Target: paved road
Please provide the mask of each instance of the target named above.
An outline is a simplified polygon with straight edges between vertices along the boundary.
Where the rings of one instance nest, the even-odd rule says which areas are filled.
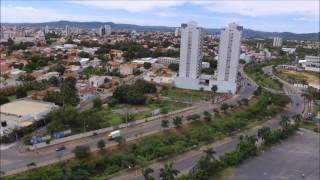
[[[31,152],[19,152],[18,144],[8,149],[1,152],[1,161],[0,159],[1,167],[1,171],[9,173],[21,168],[25,168],[27,163],[34,162],[38,164],[49,163],[59,160],[64,157],[72,157],[73,155],[72,151],[75,146],[80,144],[87,145],[91,147],[91,149],[96,149],[97,141],[104,138],[107,142],[107,146],[115,145],[115,142],[109,141],[106,140],[106,134],[103,134],[86,138],[76,141],[72,142],[68,142],[65,146],[66,146],[66,150],[60,152],[56,152],[55,148],[59,147],[58,145],[43,149]],[[141,133],[145,135],[150,134],[156,133],[161,131],[161,120],[145,123],[141,126],[135,127],[130,127],[126,129],[122,130],[122,134],[126,139],[131,138],[137,138]],[[230,99],[226,100],[225,102],[231,103],[235,104],[239,99],[244,98],[249,98],[252,94],[255,89],[255,87],[251,85],[249,86],[247,85],[239,90],[239,94]],[[202,114],[203,111],[207,110],[211,111],[215,108],[219,107],[222,103],[214,104],[214,105],[207,103],[203,102],[202,104],[198,104],[198,108],[195,110],[188,113],[183,114],[185,117],[189,114],[193,114],[195,113]],[[248,84],[250,82],[246,79],[244,84]]]
[[[159,176],[160,172],[160,168],[162,168],[164,164],[169,162],[173,162],[174,168],[181,172],[186,173],[193,167],[194,167],[200,158],[200,157],[204,155],[203,150],[205,150],[208,146],[192,151],[190,151],[174,158],[167,160],[155,163],[150,166],[154,171],[153,175],[156,179],[160,179]],[[292,103],[285,113],[287,115],[290,117],[294,116],[294,115],[302,112],[303,110],[304,103],[303,99],[299,96],[299,92],[296,91],[291,85],[286,83],[283,87],[285,94],[289,95],[292,101]],[[237,136],[233,138],[227,138],[212,144],[208,147],[213,147],[217,152],[218,155],[235,150],[235,148],[239,141]],[[132,172],[123,174],[112,178],[114,180],[143,180],[140,169]],[[280,114],[277,117],[263,124],[263,126],[267,126],[273,128],[279,128]],[[255,135],[262,126],[258,126],[246,131],[246,134],[251,135]]]
[[[314,132],[302,129],[301,131],[297,131],[290,137],[286,140],[272,147],[264,153],[245,162],[235,169],[234,176],[230,179],[235,180],[257,180],[255,179],[264,180],[276,179],[287,180],[320,180],[320,166],[319,143],[320,139],[319,134]]]

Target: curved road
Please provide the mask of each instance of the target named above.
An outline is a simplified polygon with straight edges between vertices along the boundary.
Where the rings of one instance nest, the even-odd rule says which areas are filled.
[[[198,149],[187,152],[175,157],[168,160],[157,162],[149,166],[154,170],[153,177],[159,179],[160,170],[164,165],[164,164],[169,162],[173,162],[174,168],[178,170],[183,173],[186,173],[194,167],[200,158],[204,155],[203,151],[209,147],[213,147],[217,153],[217,155],[221,155],[228,152],[235,150],[237,143],[238,145],[239,140],[238,136],[234,137],[228,137],[224,139],[207,146],[202,147]],[[299,93],[294,87],[287,83],[280,80],[283,84],[283,89],[286,95],[290,97],[292,102],[290,107],[286,109],[285,114],[290,117],[303,112],[304,106],[304,102]],[[263,126],[267,126],[273,128],[279,128],[279,124],[280,114],[278,116],[266,122],[259,126],[257,126],[245,132],[245,134],[250,135],[256,135],[257,131]],[[141,173],[141,170],[136,170],[128,173],[120,174],[110,179],[117,180],[139,180],[144,179]],[[272,68],[270,68],[263,69],[271,75],[269,76],[274,76],[274,78],[279,78],[272,74]],[[249,78],[245,75],[249,79]]]

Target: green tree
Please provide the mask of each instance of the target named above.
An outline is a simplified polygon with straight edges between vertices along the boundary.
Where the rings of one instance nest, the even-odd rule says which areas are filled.
[[[1,96],[0,97],[0,105],[10,102],[10,101],[7,97]]]
[[[48,82],[54,86],[58,86],[60,82],[58,78],[54,76],[53,76],[49,78],[48,81]]]
[[[218,89],[217,85],[214,85],[211,87],[211,91],[214,93],[216,93]]]
[[[51,133],[62,130],[72,127],[77,128],[82,127],[83,124],[78,120],[79,117],[78,112],[74,107],[70,106],[64,106],[66,107],[62,107],[51,112],[46,116],[46,120],[49,122],[50,122],[47,129]]]
[[[281,119],[280,124],[283,129],[287,128],[289,123],[289,117],[287,116],[281,116]]]
[[[304,117],[300,114],[297,114],[292,117],[297,125],[299,125],[301,122],[303,118]]]
[[[102,102],[100,98],[95,98],[93,101],[93,107],[96,108],[101,108],[102,106]]]
[[[150,168],[145,168],[147,169],[142,169],[142,174],[144,178],[144,180],[155,180],[155,178],[151,175],[154,171],[154,170]]]
[[[162,128],[166,128],[169,127],[169,121],[167,120],[162,120],[161,122],[161,126]]]
[[[265,143],[270,135],[271,131],[272,130],[268,127],[262,127],[262,128],[258,130],[258,137],[265,141]]]
[[[97,142],[97,146],[101,152],[102,151],[103,151],[106,146],[106,142],[102,139]]]
[[[88,146],[76,146],[74,150],[73,149],[73,153],[74,153],[76,158],[81,159],[88,157],[90,154],[90,147]]]
[[[180,127],[182,124],[182,118],[180,116],[176,116],[173,120],[173,124],[177,127]]]
[[[208,148],[204,151],[206,154],[206,156],[205,157],[210,160],[216,160],[215,156],[216,152],[211,146],[210,148]]]
[[[150,69],[152,65],[150,65],[152,64],[148,62],[144,62],[143,67],[146,69]]]
[[[16,97],[17,99],[26,97],[27,96],[27,92],[25,88],[21,87],[19,87],[18,89],[17,87],[16,93]]]
[[[224,113],[229,107],[229,105],[225,103],[223,103],[220,108]]]
[[[172,63],[168,65],[168,67],[171,71],[178,72],[179,68],[179,64],[173,63]]]
[[[179,173],[179,171],[173,168],[173,163],[169,163],[171,164],[165,164],[163,168],[160,169],[160,176],[162,179],[163,180],[174,180],[175,178]]]
[[[68,105],[77,106],[80,101],[80,99],[77,91],[76,84],[76,79],[72,78],[67,78],[63,80],[61,87],[61,96],[63,105]]]
[[[209,121],[211,120],[211,115],[212,117],[211,113],[207,112],[209,111],[205,111],[203,112],[204,118],[204,120]]]
[[[44,101],[56,103],[54,104],[58,105],[62,105],[62,101],[61,94],[60,92],[52,91],[46,91],[45,96],[43,98]]]

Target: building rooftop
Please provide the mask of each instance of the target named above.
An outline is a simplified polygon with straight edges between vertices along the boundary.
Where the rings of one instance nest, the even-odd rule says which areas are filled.
[[[48,111],[53,104],[51,103],[44,102],[40,101],[26,100],[20,100],[16,101],[10,102],[0,106],[0,113],[3,114],[18,116],[33,115],[40,114],[40,113]]]

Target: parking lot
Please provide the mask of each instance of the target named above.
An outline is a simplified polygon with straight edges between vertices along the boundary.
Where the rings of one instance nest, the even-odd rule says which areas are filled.
[[[294,133],[294,135],[280,144],[274,146],[257,157],[246,161],[236,169],[232,178],[234,180],[298,180],[302,179],[309,180],[320,180],[320,162],[319,153],[320,151],[319,146],[320,140],[319,138],[320,134],[309,131],[302,130]]]

